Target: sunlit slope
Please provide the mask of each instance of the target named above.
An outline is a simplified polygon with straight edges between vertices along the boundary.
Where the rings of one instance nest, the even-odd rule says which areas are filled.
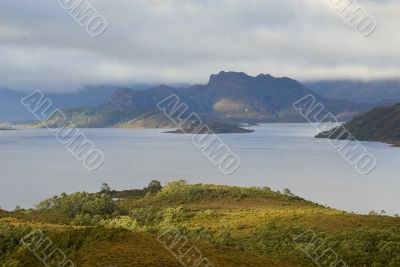
[[[0,264],[14,259],[24,266],[36,266],[34,257],[28,251],[20,249],[19,238],[27,231],[24,227],[44,229],[47,235],[79,266],[152,266],[181,266],[176,257],[157,239],[162,233],[187,238],[191,246],[195,246],[215,266],[315,266],[315,262],[300,248],[316,249],[315,239],[298,238],[308,231],[323,243],[323,249],[331,249],[349,266],[400,266],[400,218],[381,215],[360,215],[348,213],[319,205],[295,196],[288,189],[281,193],[272,191],[268,188],[248,188],[213,185],[190,185],[183,181],[177,181],[162,187],[156,184],[141,190],[131,190],[119,192],[106,188],[96,194],[78,193],[49,199],[39,204],[37,210],[18,210],[11,212],[1,212],[1,226],[0,237],[7,246],[1,247]]]

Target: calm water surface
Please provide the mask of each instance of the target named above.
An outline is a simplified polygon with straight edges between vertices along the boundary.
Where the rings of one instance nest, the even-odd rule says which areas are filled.
[[[28,208],[32,207],[41,200],[62,192],[97,191],[104,181],[114,189],[143,188],[152,178],[165,182],[180,179],[184,179],[192,183],[210,183],[246,186],[268,186],[275,190],[290,189],[295,194],[316,202],[340,209],[365,213],[371,210],[385,210],[389,213],[400,213],[400,148],[393,148],[385,144],[367,142],[363,143],[378,160],[377,168],[369,176],[362,176],[325,140],[312,138],[316,133],[314,126],[307,124],[268,124],[255,127],[256,132],[252,134],[219,135],[241,159],[241,168],[231,176],[224,176],[191,142],[190,136],[169,134],[163,134],[162,130],[92,129],[83,130],[87,135],[105,154],[105,164],[95,172],[89,172],[57,141],[52,133],[45,129],[10,131],[0,131],[0,207],[11,210],[17,205]]]

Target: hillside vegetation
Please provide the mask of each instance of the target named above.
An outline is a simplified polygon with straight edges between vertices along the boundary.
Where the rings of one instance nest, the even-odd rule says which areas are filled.
[[[378,107],[362,115],[355,118],[342,126],[333,129],[329,131],[323,132],[316,136],[319,138],[346,139],[349,135],[340,135],[344,127],[354,137],[358,140],[363,141],[379,141],[389,143],[389,144],[400,145],[400,103],[395,105],[382,107]]]
[[[40,229],[78,266],[183,266],[170,250],[160,240],[160,236],[171,236],[166,240],[173,240],[177,237],[187,238],[190,245],[196,247],[213,266],[316,266],[314,261],[304,252],[304,248],[316,254],[323,249],[332,249],[345,264],[340,266],[400,266],[400,218],[385,216],[352,214],[319,205],[295,196],[286,189],[284,193],[274,192],[267,188],[248,188],[199,184],[191,185],[182,180],[170,183],[163,187],[156,181],[152,181],[149,186],[142,190],[113,191],[105,183],[99,193],[86,193],[64,194],[42,201],[35,209],[27,210],[18,209],[11,212],[0,211],[0,266],[42,266],[40,261],[25,247],[21,246],[20,240],[33,229]],[[329,260],[319,261],[320,266],[330,266]],[[312,232],[315,238],[304,238],[306,232]]]

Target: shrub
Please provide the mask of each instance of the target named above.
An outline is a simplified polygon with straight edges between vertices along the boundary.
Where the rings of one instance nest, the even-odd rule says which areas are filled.
[[[92,194],[84,192],[81,192],[69,195],[63,193],[60,198],[56,196],[50,199],[43,201],[37,205],[37,210],[41,211],[45,211],[47,210],[59,212],[66,215],[70,217],[75,217],[78,215],[88,215],[92,216],[96,215],[105,216],[111,216],[115,212],[117,212],[117,208],[115,203],[109,194],[103,193]]]
[[[164,222],[169,223],[175,223],[184,221],[187,217],[184,208],[181,206],[174,208],[168,208],[163,211],[164,221]]]
[[[0,258],[5,255],[10,253],[18,247],[20,246],[20,240],[31,232],[32,228],[28,226],[15,226],[8,224],[0,224]]]
[[[157,224],[164,220],[164,216],[160,209],[149,207],[151,208],[139,208],[133,209],[129,211],[129,216],[137,221],[138,224],[142,226],[149,225]]]
[[[136,220],[128,216],[124,216],[114,219],[104,220],[100,223],[105,227],[110,228],[117,228],[124,229],[132,231],[141,231],[143,230],[139,225]]]

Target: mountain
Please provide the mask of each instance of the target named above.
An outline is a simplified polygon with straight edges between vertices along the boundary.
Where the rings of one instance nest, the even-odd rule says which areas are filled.
[[[192,127],[191,122],[181,125],[176,123],[159,110],[135,109],[126,110],[107,107],[99,107],[97,108],[80,108],[63,110],[65,117],[74,124],[74,127],[81,128],[140,128],[159,128],[172,129],[167,133],[194,133],[196,129]],[[235,122],[212,117],[205,115],[201,115],[201,124],[195,123],[195,125],[207,125],[208,129],[217,134],[228,133],[250,133],[254,131],[248,130],[241,127]],[[37,122],[26,127],[31,128],[42,128],[46,127],[55,128],[59,126],[64,118],[57,115],[42,122]],[[204,127],[202,133],[206,133]],[[178,118],[173,119],[177,121]],[[174,129],[181,128],[178,130]]]
[[[113,95],[105,104],[105,106],[114,108],[127,110],[138,109],[150,109],[155,108],[158,103],[172,94],[175,94],[195,112],[208,114],[219,118],[228,119],[241,123],[262,122],[295,122],[304,121],[302,117],[293,109],[292,104],[307,95],[312,94],[332,112],[341,119],[345,119],[355,115],[361,111],[367,110],[367,105],[361,105],[352,103],[347,101],[331,100],[314,93],[312,91],[293,79],[287,78],[276,78],[270,75],[265,75],[261,74],[255,77],[251,77],[244,73],[232,72],[222,72],[211,76],[208,83],[204,85],[197,85],[187,88],[175,88],[163,85],[144,91],[137,91],[126,88],[119,89]]]
[[[97,107],[73,109],[66,109],[65,113],[68,119],[77,127],[113,127],[136,128],[176,128],[176,125],[157,108],[158,104],[174,94],[180,104],[185,103],[191,111],[186,112],[184,117],[194,112],[200,116],[203,121],[213,126],[214,130],[222,132],[240,130],[232,128],[240,125],[267,122],[305,122],[306,120],[293,108],[293,104],[304,97],[311,94],[325,106],[326,110],[336,115],[339,121],[347,120],[355,115],[367,110],[370,106],[341,100],[330,100],[313,92],[295,80],[288,78],[276,78],[270,75],[261,74],[253,77],[241,72],[222,72],[210,76],[208,84],[177,88],[165,85],[161,85],[145,90],[136,90],[128,88],[119,88],[101,105]],[[51,126],[55,126],[60,118],[53,118],[45,123]]]
[[[328,131],[320,133],[317,137],[320,138],[345,139],[347,136],[339,136],[340,130],[344,128],[350,132],[353,137],[360,141],[380,141],[392,144],[399,145],[400,143],[400,104],[396,104],[390,106],[378,107],[362,115],[355,118],[342,126],[337,127]]]
[[[0,121],[22,121],[33,120],[34,116],[27,111],[26,108],[21,105],[20,100],[27,94],[19,92],[17,92],[10,90],[4,89],[0,91]]]
[[[100,105],[114,93],[120,86],[110,85],[102,85],[98,86],[88,86],[83,89],[76,92],[68,93],[63,92],[57,93],[45,93],[45,96],[53,102],[54,107],[61,108],[91,107],[95,107]],[[10,122],[35,120],[35,118],[25,107],[21,105],[20,100],[32,92],[25,92],[15,91],[7,89],[4,89],[0,91],[0,121],[6,121]],[[138,90],[151,87],[147,85],[137,85],[133,87]]]
[[[305,83],[306,86],[318,94],[319,94],[328,98],[346,100],[359,103],[390,104],[394,104],[400,102],[400,80],[390,80],[366,81],[336,80],[338,81],[322,81]]]

